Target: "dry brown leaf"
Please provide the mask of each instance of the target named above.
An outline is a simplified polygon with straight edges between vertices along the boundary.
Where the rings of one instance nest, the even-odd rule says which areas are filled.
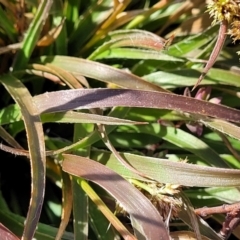
[[[62,29],[63,25],[65,21],[65,19],[63,18],[60,24],[57,26],[53,28],[44,36],[38,41],[37,46],[41,47],[45,47],[48,46],[54,42],[59,35]]]

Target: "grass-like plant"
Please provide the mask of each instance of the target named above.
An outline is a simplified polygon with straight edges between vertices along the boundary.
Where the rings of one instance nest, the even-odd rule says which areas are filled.
[[[234,239],[239,238],[240,207],[239,203],[240,169],[240,127],[239,94],[240,80],[238,52],[240,10],[239,1],[212,0],[207,3],[202,1],[138,0],[91,0],[87,1],[75,0],[7,1],[1,0],[0,5],[0,50],[1,58],[0,77],[2,97],[0,115],[1,156],[0,175],[1,184],[0,205],[0,239],[45,240],[56,239],[144,239],[148,240],[165,239]]]

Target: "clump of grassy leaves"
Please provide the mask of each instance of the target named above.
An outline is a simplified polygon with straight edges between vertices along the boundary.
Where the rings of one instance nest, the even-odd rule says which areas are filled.
[[[9,233],[13,239],[111,239],[177,239],[184,238],[221,239],[230,236],[240,238],[238,227],[225,231],[231,221],[224,220],[224,214],[233,212],[215,211],[213,216],[206,220],[197,208],[218,206],[236,203],[240,195],[238,188],[240,184],[239,163],[240,116],[239,105],[239,73],[237,51],[239,47],[227,39],[218,61],[194,91],[190,91],[195,84],[212,50],[218,34],[218,24],[212,26],[203,1],[132,1],[104,0],[100,1],[58,0],[23,1],[0,1],[1,86],[0,135],[2,139],[1,150],[0,234],[5,240]],[[235,220],[238,214],[237,210],[230,220]],[[233,208],[239,210],[239,206],[235,204]]]

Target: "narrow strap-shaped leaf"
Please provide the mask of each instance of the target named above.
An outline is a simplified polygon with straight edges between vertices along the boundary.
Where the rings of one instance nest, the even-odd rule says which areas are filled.
[[[184,55],[205,45],[206,44],[216,36],[216,34],[218,26],[216,25],[210,27],[203,32],[197,33],[199,34],[195,34],[183,39],[183,40],[172,45],[168,48],[168,54],[178,57],[184,56]]]
[[[48,46],[54,42],[59,36],[64,25],[65,20],[63,17],[60,21],[60,23],[56,26],[50,30],[49,31],[46,35],[41,38],[37,43],[37,46],[45,47]]]
[[[69,123],[96,123],[110,125],[124,125],[141,124],[145,124],[148,122],[140,122],[123,119],[106,116],[103,116],[95,114],[91,114],[79,112],[71,111],[66,111],[68,112],[50,113],[43,114],[42,113],[41,118],[43,122],[50,122]]]
[[[115,84],[124,88],[139,89],[149,90],[156,91],[163,91],[165,92],[168,91],[158,86],[143,80],[143,79],[133,74],[127,72],[107,65],[92,61],[73,57],[61,56],[47,56],[40,59],[41,63],[47,65],[52,64],[61,68],[74,74],[76,73],[90,78],[97,79],[104,82],[111,83]]]
[[[210,128],[214,129],[227,135],[233,138],[240,139],[240,127],[229,122],[218,119],[201,119],[200,122],[201,122]]]
[[[197,239],[200,240],[202,240],[200,233],[199,225],[197,219],[197,217],[194,211],[192,204],[186,195],[182,192],[178,195],[180,195],[183,203],[181,208],[182,212],[186,212],[187,212],[189,219],[190,220],[192,229],[193,229]],[[183,214],[185,213],[181,213]]]
[[[63,202],[63,204],[61,217],[61,221],[56,238],[54,239],[57,240],[61,240],[68,223],[71,215],[73,198],[73,194],[71,186],[71,182],[69,176],[69,175],[62,171],[62,180],[63,178],[62,192],[63,198],[62,196]]]
[[[46,66],[48,67],[52,70],[58,73],[57,77],[58,75],[62,81],[66,83],[69,87],[70,88],[83,88],[82,86],[76,78],[69,72],[53,65],[48,64],[50,65]],[[31,65],[37,70],[37,67],[36,69],[35,64]],[[44,65],[43,66],[44,68]]]
[[[13,213],[9,211],[7,211],[0,209],[0,215],[1,221],[4,225],[9,227],[10,229],[12,225],[14,229],[12,229],[17,236],[20,236],[24,227],[25,218],[19,215]],[[42,240],[55,240],[55,237],[57,233],[57,228],[54,227],[49,224],[38,223],[38,227],[36,231],[35,235],[33,239]],[[62,240],[73,240],[73,233],[68,232],[64,232],[64,235],[62,236]],[[0,237],[2,236],[0,233]]]
[[[110,210],[105,204],[102,200],[94,190],[87,182],[87,181],[83,179],[79,179],[78,181],[83,190],[85,191],[90,198],[97,206],[109,221],[117,230],[122,236],[124,239],[129,240],[127,239],[136,240],[136,239],[126,228],[121,222]]]
[[[74,239],[88,240],[89,230],[89,224],[91,224],[90,220],[89,211],[89,197],[83,189],[83,188],[79,186],[79,178],[73,177],[71,183],[72,183],[73,195],[73,214],[74,222],[73,226],[74,230]],[[73,142],[77,142],[80,139],[84,138],[90,133],[94,131],[94,127],[93,124],[86,123],[84,124],[74,124]],[[90,152],[91,150],[91,146],[89,145],[88,147],[84,148],[80,148],[74,151],[74,153],[83,157],[89,157]],[[79,203],[81,203],[81,209],[79,209]]]
[[[169,61],[176,62],[180,62],[178,63],[184,62],[184,60],[180,58],[178,58],[168,55],[163,52],[159,52],[154,50],[147,50],[138,48],[138,49],[133,48],[129,48],[125,47],[127,48],[112,48],[114,49],[107,48],[105,51],[98,54],[97,55],[90,58],[90,57],[88,58],[92,60],[101,59],[105,59],[105,58],[109,59],[114,58],[121,59],[126,59],[126,55],[128,59],[139,59],[143,60],[143,59],[147,60],[151,60],[151,59],[155,60],[166,61],[171,62]],[[184,82],[183,81],[182,85],[186,86]],[[196,81],[196,77],[194,80]]]
[[[73,109],[78,109],[99,108],[119,106],[138,107],[168,109],[193,113],[205,116],[209,116],[226,120],[236,122],[240,122],[240,111],[226,106],[216,104],[209,102],[187,97],[176,95],[171,93],[161,92],[144,91],[124,89],[76,89],[74,90],[67,90],[55,92],[50,92],[34,97],[35,102],[40,112],[50,112],[65,111]],[[49,100],[54,99],[54,102]]]
[[[88,59],[94,59],[100,54],[105,51],[109,49],[120,47],[126,47],[126,46],[137,47],[155,50],[156,52],[164,49],[168,41],[152,33],[146,31],[140,30],[117,30],[119,31],[114,31],[112,34],[110,33],[111,40],[102,45],[95,50]]]
[[[177,128],[173,127],[169,127],[163,126],[159,124],[151,124],[147,125],[143,126],[145,127],[137,126],[130,126],[126,128],[131,131],[135,131],[141,133],[145,133],[156,136],[165,140],[181,148],[193,153],[197,156],[204,160],[204,161],[210,165],[214,166],[223,167],[229,167],[227,163],[219,156],[217,152],[216,152],[203,141],[195,136],[190,134],[189,133]]]
[[[33,102],[32,97],[25,86],[17,79],[11,75],[5,75],[0,77],[0,79],[5,87],[12,97],[17,103],[21,109],[22,114],[27,134],[27,138],[29,150],[31,166],[31,174],[32,178],[31,191],[31,198],[28,212],[24,230],[22,240],[28,240],[33,238],[41,212],[44,197],[45,189],[45,173],[46,169],[45,148],[44,137],[41,120],[37,109]]]
[[[195,89],[205,76],[214,64],[218,57],[225,42],[225,40],[227,36],[228,28],[228,22],[227,20],[223,20],[220,24],[220,27],[217,41],[214,48],[206,65],[204,69],[197,82],[193,88],[194,89]]]
[[[198,165],[181,162],[177,162],[166,159],[162,159],[149,157],[126,153],[121,153],[122,157],[128,161],[133,167],[154,179],[159,182],[164,183],[168,183],[181,185],[186,186],[213,187],[238,187],[240,184],[240,171],[235,169],[222,168],[202,166]],[[91,158],[99,161],[119,174],[127,178],[134,178],[143,180],[144,179],[132,172],[122,166],[114,156],[115,155],[105,152],[101,152],[101,158],[97,155],[92,154]]]
[[[42,72],[42,76],[47,73],[55,76],[59,79],[64,82],[71,88],[82,88],[82,86],[72,74],[58,67],[52,65],[44,66],[46,65],[36,64],[31,64],[33,65],[28,65],[29,68],[28,72],[31,73],[35,74],[35,71],[39,71]]]
[[[218,240],[222,240],[222,239],[207,223],[201,218],[197,216],[196,215],[196,219],[197,219],[201,234],[202,234],[210,239]],[[179,212],[179,218],[184,222],[190,227],[191,227],[191,222],[189,214],[186,211],[186,209],[184,209],[184,204],[182,208],[183,210]],[[207,238],[203,237],[202,236],[202,240],[204,240]],[[178,238],[179,240],[182,238]],[[184,237],[183,240],[185,239]],[[173,239],[175,239],[174,237]],[[195,237],[194,239],[196,239]]]
[[[139,176],[148,177],[146,176],[132,167],[128,162],[126,162],[116,150],[114,146],[112,144],[108,137],[106,130],[105,125],[97,123],[98,124],[96,124],[102,140],[107,147],[121,163],[127,168],[131,171],[136,173],[137,174],[141,175]],[[91,110],[94,114],[95,113],[101,112],[97,110],[99,109],[93,109]]]
[[[3,138],[7,143],[16,148],[18,148],[23,149],[21,145],[15,140],[13,136],[8,133],[1,125],[0,128],[0,134],[1,138]]]
[[[144,79],[154,84],[160,85],[165,88],[173,88],[191,86],[196,83],[196,79],[199,75],[199,70],[195,69],[178,69],[168,72],[164,71],[160,71],[149,74],[144,76]],[[236,72],[217,68],[212,68],[208,71],[206,79],[205,77],[200,84],[205,85],[227,85],[239,87],[240,85],[239,78],[240,74]],[[164,61],[165,59],[164,55],[161,52],[161,55],[158,55],[159,59],[162,57]],[[221,88],[221,91],[230,91],[225,88]],[[151,60],[151,56],[146,53],[146,57],[147,55]],[[169,59],[169,61],[178,61],[173,59],[174,60]],[[234,92],[229,92],[230,94],[234,94]]]
[[[81,177],[87,179],[96,183],[102,187],[111,194],[114,198],[118,200],[126,210],[141,226],[141,231],[142,239],[154,240],[159,239],[169,239],[169,235],[161,217],[154,206],[150,202],[150,201],[128,182],[123,178],[119,175],[97,162],[86,158],[67,154],[64,153],[63,170],[73,175]]]
[[[74,143],[69,146],[62,148],[58,150],[48,151],[46,153],[47,156],[57,155],[70,150],[75,150],[80,148],[84,148],[89,146],[96,142],[100,139],[100,137],[97,130],[96,130],[84,138]],[[1,143],[0,148],[1,149],[5,151],[16,155],[20,155],[29,157],[29,155],[28,151],[19,149],[15,149],[7,146]],[[114,109],[110,112],[109,116],[118,117],[124,117],[129,110],[129,108],[123,108],[119,107]],[[116,127],[117,126],[106,126],[107,134],[108,134],[113,131]],[[17,119],[19,118],[17,115]]]

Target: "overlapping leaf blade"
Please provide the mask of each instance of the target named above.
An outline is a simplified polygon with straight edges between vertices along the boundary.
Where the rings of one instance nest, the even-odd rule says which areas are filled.
[[[197,165],[181,162],[169,161],[171,160],[136,155],[127,153],[123,153],[123,157],[135,168],[152,178],[159,182],[164,183],[179,184],[185,186],[213,187],[218,187],[222,186],[229,187],[237,187],[240,183],[240,179],[239,170],[223,168],[210,167]],[[91,158],[99,161],[115,171],[119,174],[128,178],[132,178],[143,179],[122,166],[116,159],[113,155],[106,152],[102,152],[101,154],[92,154]]]
[[[131,216],[136,220],[142,229],[138,228],[139,234],[141,235],[141,239],[146,239],[153,240],[161,238],[164,239],[169,239],[167,231],[160,215],[147,198],[145,198],[142,194],[123,178],[119,175],[100,164],[96,162],[82,157],[71,155],[64,155],[63,170],[73,175],[82,177],[92,181],[98,184],[110,193],[116,199],[120,202]],[[149,215],[145,215],[146,212]],[[124,188],[124,192],[122,191]]]
[[[47,93],[39,95],[34,98],[36,104],[40,112],[50,112],[65,111],[74,109],[98,108],[119,106],[136,107],[142,107],[166,109],[195,113],[199,115],[215,117],[234,122],[239,122],[240,116],[240,111],[229,107],[191,98],[163,92],[156,92],[132,90],[110,89],[79,89],[75,90],[69,90]],[[49,99],[55,99],[55,101],[50,102]]]
[[[34,104],[31,96],[26,87],[17,79],[11,75],[0,76],[1,81],[12,97],[18,104],[21,110],[26,130],[30,157],[31,165],[31,170],[32,182],[31,187],[32,193],[25,227],[23,235],[22,240],[32,239],[33,237],[39,220],[43,202],[45,190],[45,178],[46,166],[45,151],[44,136],[42,126],[40,119],[39,113]]]

